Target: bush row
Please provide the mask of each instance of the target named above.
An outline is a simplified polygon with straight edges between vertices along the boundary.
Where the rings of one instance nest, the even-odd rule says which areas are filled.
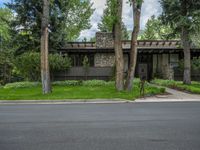
[[[71,80],[67,80],[65,81],[58,81],[52,82],[52,85],[57,86],[100,86],[113,85],[114,87],[114,82],[112,81],[107,82],[102,80],[89,80],[85,81]],[[39,82],[30,82],[26,81],[24,82],[19,82],[9,83],[4,86],[5,89],[18,88],[27,88],[41,86],[41,83]]]

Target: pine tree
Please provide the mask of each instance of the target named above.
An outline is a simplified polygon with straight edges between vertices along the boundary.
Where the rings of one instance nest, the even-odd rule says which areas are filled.
[[[144,40],[158,40],[175,39],[179,39],[179,37],[174,33],[172,29],[169,25],[165,25],[163,24],[161,19],[159,18],[157,18],[153,15],[147,22],[145,26],[145,29],[142,35],[140,35],[139,39]]]
[[[114,0],[107,0],[106,3],[106,8],[104,10],[102,18],[101,16],[101,21],[102,22],[98,23],[98,29],[103,32],[113,32],[113,25],[115,21],[115,18],[114,18],[112,13],[115,8],[113,7],[117,7],[113,4],[117,2]],[[122,40],[128,40],[129,38],[129,36],[126,26],[122,20],[121,26],[122,30],[121,28],[122,32]]]
[[[190,43],[191,41],[190,36],[199,28],[200,20],[200,1],[198,0],[189,0],[191,1],[185,0],[161,0],[160,2],[163,9],[162,17],[163,23],[170,26],[174,31],[175,32],[180,35],[182,42],[183,49],[184,53],[184,72],[183,83],[186,84],[191,84],[191,60]]]

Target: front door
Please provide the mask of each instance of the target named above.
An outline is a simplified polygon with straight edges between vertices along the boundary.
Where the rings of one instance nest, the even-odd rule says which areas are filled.
[[[143,79],[148,80],[148,72],[147,74],[148,70],[148,65],[146,64],[139,64],[138,67],[138,72],[139,78],[145,80]]]
[[[143,75],[145,75],[147,80],[151,80],[152,78],[152,70],[153,66],[152,68],[153,63],[153,59],[151,54],[144,54],[140,53],[139,55],[138,53],[138,56],[136,68],[136,77],[140,77],[139,75],[142,73],[142,74]],[[143,71],[144,71],[143,74],[142,72]]]

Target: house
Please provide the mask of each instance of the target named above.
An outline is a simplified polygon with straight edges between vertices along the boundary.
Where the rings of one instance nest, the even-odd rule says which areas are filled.
[[[69,42],[62,48],[58,50],[61,55],[68,54],[72,61],[72,67],[68,70],[54,73],[54,80],[67,80],[74,79],[78,80],[91,79],[96,79],[109,80],[114,77],[115,63],[115,57],[113,45],[113,33],[97,32],[96,35],[96,42]],[[183,49],[181,47],[181,42],[177,40],[138,40],[138,55],[137,60],[136,73],[137,78],[140,74],[144,74],[148,80],[157,77],[167,79],[177,79],[181,80],[183,73],[179,72],[175,73],[175,69],[178,65],[179,61],[184,57],[183,53]],[[122,45],[124,56],[124,74],[126,75],[129,64],[130,56],[130,51],[131,41],[122,41]],[[191,58],[200,56],[200,48],[191,47]],[[89,61],[89,67],[86,72],[86,70],[83,65],[83,60],[86,55]],[[193,77],[200,80],[200,75],[198,74]]]

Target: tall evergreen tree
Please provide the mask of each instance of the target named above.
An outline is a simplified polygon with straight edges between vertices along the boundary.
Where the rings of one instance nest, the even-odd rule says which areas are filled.
[[[98,29],[103,32],[113,32],[113,25],[115,21],[115,18],[113,17],[112,10],[115,8],[112,8],[116,6],[113,3],[115,2],[112,0],[107,0],[106,3],[106,8],[104,10],[102,18],[101,16],[101,21],[102,22],[98,23]],[[121,26],[122,30],[122,40],[127,40],[129,39],[129,35],[126,27],[123,21],[122,22],[121,24],[122,28]]]
[[[143,34],[139,36],[139,39],[144,40],[160,40],[173,39],[177,39],[179,38],[176,33],[174,33],[172,29],[169,25],[165,25],[163,24],[161,19],[159,18],[157,18],[153,15],[147,22],[145,26],[145,28]]]
[[[200,1],[198,0],[160,0],[161,5],[163,9],[162,18],[163,21],[166,25],[170,25],[171,28],[180,35],[182,42],[183,49],[184,53],[184,74],[183,83],[186,84],[191,84],[191,61],[190,44],[191,42],[190,35],[196,31],[199,26],[200,22],[199,15],[200,17]]]

